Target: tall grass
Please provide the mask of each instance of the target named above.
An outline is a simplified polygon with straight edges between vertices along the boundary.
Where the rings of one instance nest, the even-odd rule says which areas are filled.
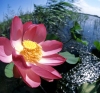
[[[23,23],[28,21],[32,21],[32,12],[28,11],[24,12],[21,7],[18,8],[18,12],[16,14],[15,12],[10,6],[9,4],[7,8],[7,12],[5,15],[4,13],[3,22],[0,22],[0,36],[8,37],[9,39],[10,28],[11,22],[13,17],[17,15],[18,16],[20,17]]]

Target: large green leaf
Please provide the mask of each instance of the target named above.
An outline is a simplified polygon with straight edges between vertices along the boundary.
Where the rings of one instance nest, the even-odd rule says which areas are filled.
[[[85,83],[78,87],[77,90],[78,88],[78,93],[100,93],[100,82],[99,84],[100,81],[100,80],[95,82],[91,84],[89,83]]]
[[[95,41],[94,44],[96,48],[100,51],[100,42],[99,41]]]
[[[59,53],[60,55],[68,59],[66,61],[70,64],[75,64],[79,61],[79,57],[75,57],[75,55],[70,53],[68,51]]]
[[[79,93],[96,93],[95,88],[94,90],[95,86],[96,83],[91,84],[87,83],[85,83],[81,85],[78,89]]]
[[[12,63],[10,63],[6,65],[5,69],[5,73],[6,77],[10,78],[13,77],[13,68],[14,64]]]

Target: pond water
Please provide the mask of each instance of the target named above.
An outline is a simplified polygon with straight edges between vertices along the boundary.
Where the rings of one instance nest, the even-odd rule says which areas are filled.
[[[89,15],[85,14],[87,15],[83,14],[79,14],[82,16],[77,17],[76,21],[79,21],[77,22],[81,25],[82,31],[81,30],[82,38],[82,39],[88,41],[88,43],[89,43],[87,47],[91,48],[93,45],[94,47],[93,42],[96,40],[100,40],[100,18],[96,16]],[[70,27],[71,28],[73,23],[72,22],[68,22],[70,23],[66,26],[64,28],[62,31],[59,31],[59,36],[62,40],[64,42],[68,41],[68,40],[70,41],[65,44],[64,46],[72,48],[71,47],[69,44],[69,42],[71,43],[73,43],[71,42],[75,43],[74,47],[75,46],[78,44],[80,44],[73,41],[74,40],[69,40],[71,37],[70,31]],[[73,45],[73,44],[70,45],[74,46]],[[80,45],[82,45],[81,43]]]
[[[94,40],[100,40],[100,18],[95,16],[89,16],[87,20],[83,23],[81,23],[81,24],[83,31],[83,38],[87,40],[89,42],[89,46],[91,44],[92,45],[94,44],[92,44]]]
[[[81,60],[81,63],[79,63],[74,67],[70,69],[65,73],[62,73],[63,77],[62,80],[60,80],[58,84],[58,88],[56,92],[57,93],[78,93],[77,91],[77,87],[86,82],[91,83],[92,83],[98,79],[100,75],[100,59],[98,58],[94,55],[90,53],[91,48],[94,47],[93,42],[96,40],[100,40],[100,18],[95,16],[89,15],[82,15],[76,20],[78,21],[82,28],[82,33],[81,31],[82,37],[82,39],[88,41],[89,44],[86,46],[80,43],[79,43],[72,39],[70,40],[68,39],[70,39],[71,36],[69,32],[70,28],[72,23],[65,27],[62,34],[64,34],[61,37],[62,41],[65,42],[69,40],[69,42],[68,41],[65,45],[64,43],[64,47],[63,51],[67,51],[66,50],[70,52],[75,54],[77,57],[77,54],[78,52]],[[61,36],[61,32],[59,32],[60,34]],[[67,69],[67,66],[66,67]]]

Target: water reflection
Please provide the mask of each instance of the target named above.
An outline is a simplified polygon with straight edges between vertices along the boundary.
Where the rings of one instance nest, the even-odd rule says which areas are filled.
[[[82,37],[84,41],[85,40],[89,42],[88,46],[86,46],[77,42],[76,42],[73,40],[71,40],[64,45],[63,51],[67,51],[66,50],[71,52],[75,51],[79,52],[80,58],[81,58],[81,62],[76,65],[78,66],[76,66],[69,71],[65,73],[62,73],[63,77],[58,83],[58,88],[56,92],[57,93],[77,93],[77,86],[79,86],[84,83],[86,82],[91,83],[92,83],[98,79],[100,75],[100,59],[98,58],[94,55],[89,52],[91,48],[92,47],[94,46],[93,43],[95,40],[100,40],[100,19],[99,17],[91,16],[85,17],[85,19],[82,17],[84,17],[83,15],[78,18],[77,19],[81,25],[82,29],[83,29],[82,33]],[[69,30],[68,26],[66,26],[63,31],[64,31],[64,33],[58,32],[61,34],[59,35],[64,34],[64,37],[60,36],[60,37],[64,43],[65,42],[67,41],[65,40],[69,40],[71,36],[69,32]]]

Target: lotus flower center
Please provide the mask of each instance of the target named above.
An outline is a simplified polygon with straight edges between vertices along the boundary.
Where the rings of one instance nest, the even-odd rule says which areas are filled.
[[[42,47],[38,44],[35,42],[29,40],[25,40],[22,42],[23,46],[23,50],[20,52],[21,56],[22,54],[25,60],[26,61],[32,63],[38,62],[42,57]]]

